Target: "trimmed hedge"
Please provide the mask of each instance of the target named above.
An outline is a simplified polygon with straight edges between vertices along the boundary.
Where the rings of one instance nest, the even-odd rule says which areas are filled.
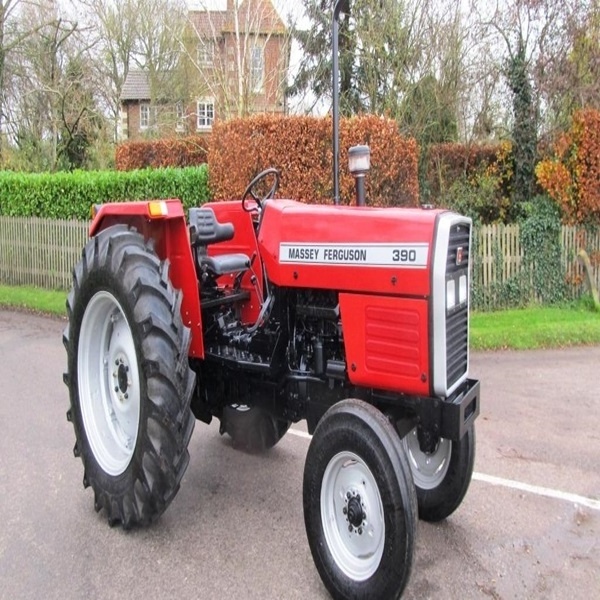
[[[253,117],[214,123],[208,155],[210,186],[216,199],[239,198],[252,177],[265,168],[274,167],[281,171],[281,181],[278,197],[290,198],[307,202],[332,202],[333,193],[332,172],[332,122],[330,118],[321,118],[294,116],[257,115]],[[404,138],[400,135],[395,121],[370,115],[340,120],[340,199],[342,204],[354,204],[354,180],[348,170],[348,147],[365,143],[371,147],[371,170],[366,179],[368,204],[372,206],[414,206],[418,204],[418,148],[415,140]]]
[[[571,129],[558,137],[553,147],[553,156],[537,164],[536,173],[539,184],[560,207],[564,218],[569,223],[600,223],[600,111],[589,109],[574,112]]]
[[[0,172],[0,215],[13,216],[30,216],[60,219],[89,219],[91,204],[131,200],[179,198],[186,208],[201,204],[209,199],[207,166],[182,169],[150,169],[126,172],[116,172],[112,171],[92,172],[77,171],[72,173],[61,172],[54,174],[30,174],[7,172]]]
[[[445,143],[431,145],[428,152],[427,171],[427,186],[434,202],[445,194],[456,182],[467,180],[476,174],[492,173],[506,181],[508,187],[512,178],[511,157],[511,147],[509,143],[505,142],[500,144],[475,144]],[[509,195],[509,190],[505,189],[505,195]]]
[[[148,168],[180,167],[197,166],[207,163],[208,137],[204,136],[190,136],[183,138],[170,138],[125,142],[117,147],[115,159],[117,170],[126,171]]]

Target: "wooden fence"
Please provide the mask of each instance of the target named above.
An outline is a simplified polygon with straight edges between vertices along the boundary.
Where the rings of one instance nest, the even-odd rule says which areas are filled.
[[[71,269],[80,258],[82,249],[87,239],[88,223],[79,221],[57,221],[32,218],[0,217],[0,283],[10,285],[28,285],[49,289],[68,290],[71,285]],[[475,283],[484,288],[507,281],[520,272],[524,262],[523,251],[520,242],[518,225],[489,225],[479,229],[476,233],[477,258],[473,275]],[[573,292],[578,292],[582,278],[582,271],[576,257],[580,248],[585,247],[591,255],[594,266],[593,277],[596,289],[600,289],[600,228],[593,232],[580,227],[562,227],[562,266],[569,282],[573,283]]]
[[[8,285],[22,285],[33,286],[47,289],[68,290],[72,283],[71,269],[80,258],[82,249],[86,242],[89,223],[80,221],[63,221],[34,218],[17,218],[0,216],[0,283]]]
[[[524,254],[520,239],[519,225],[500,225],[485,225],[476,232],[478,251],[475,271],[473,275],[475,282],[483,288],[488,288],[497,283],[505,283],[522,271],[524,267]],[[564,272],[574,294],[578,292],[583,279],[583,270],[577,258],[580,249],[586,249],[590,255],[593,264],[592,277],[596,289],[600,289],[600,227],[594,230],[573,226],[563,226],[561,232],[561,265],[556,265]]]

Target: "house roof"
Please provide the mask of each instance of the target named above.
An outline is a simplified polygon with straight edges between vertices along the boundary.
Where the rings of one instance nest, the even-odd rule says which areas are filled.
[[[120,97],[121,101],[136,100],[148,100],[151,98],[150,85],[147,72],[139,70],[130,69],[123,85]]]
[[[274,6],[271,0],[244,0],[237,9],[238,27],[240,31],[248,31],[264,35],[284,34],[287,30],[285,25]],[[225,33],[235,33],[236,29],[235,16],[235,10],[229,2],[227,11],[195,10],[190,11],[189,16],[197,32],[200,37],[217,37]]]

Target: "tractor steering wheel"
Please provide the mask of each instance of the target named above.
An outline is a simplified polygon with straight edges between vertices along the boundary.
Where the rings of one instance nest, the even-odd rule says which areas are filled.
[[[253,212],[257,210],[261,211],[263,201],[274,197],[279,185],[280,179],[280,174],[278,170],[274,168],[270,168],[261,172],[252,179],[245,191],[242,198],[242,207],[245,212]],[[256,193],[254,189],[258,184],[271,175],[272,175],[274,180],[272,186],[265,195],[261,196]],[[248,205],[245,200],[250,196],[256,202],[256,206]]]

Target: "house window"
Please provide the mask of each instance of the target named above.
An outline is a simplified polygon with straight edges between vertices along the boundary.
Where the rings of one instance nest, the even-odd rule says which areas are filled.
[[[180,132],[184,131],[185,127],[185,114],[183,102],[177,102],[176,107],[176,131]]]
[[[214,117],[214,101],[205,99],[197,101],[197,129],[208,129],[212,128]]]
[[[254,45],[252,49],[251,60],[251,81],[252,91],[256,93],[261,92],[263,88],[264,78],[264,51],[263,47]]]
[[[142,103],[139,108],[140,108],[140,129],[146,129],[150,127],[151,122],[151,109],[150,104]]]
[[[214,62],[214,42],[211,40],[201,40],[198,45],[197,54],[197,58],[199,66],[212,66]]]

